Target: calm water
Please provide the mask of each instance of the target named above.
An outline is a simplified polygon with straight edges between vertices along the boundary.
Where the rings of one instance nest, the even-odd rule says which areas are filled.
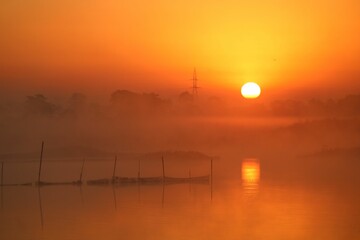
[[[206,184],[185,184],[141,186],[136,185],[128,186],[52,186],[39,188],[30,186],[26,187],[1,187],[0,227],[0,239],[87,239],[217,239],[360,239],[360,193],[356,179],[346,176],[346,172],[339,172],[335,177],[331,171],[327,178],[322,171],[321,180],[313,174],[305,173],[299,177],[285,176],[275,168],[269,168],[267,164],[258,160],[249,159],[241,161],[236,167],[238,174],[226,179],[215,176],[213,186]]]

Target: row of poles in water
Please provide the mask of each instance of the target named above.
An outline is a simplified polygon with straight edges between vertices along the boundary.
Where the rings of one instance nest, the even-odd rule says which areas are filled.
[[[41,148],[39,166],[37,183],[40,184],[41,182],[41,174],[43,158],[44,145],[44,141],[42,141]],[[5,185],[4,184],[3,178],[4,174],[4,162],[1,162],[1,186]],[[83,159],[80,175],[79,180],[80,184],[82,182],[83,172],[85,163],[85,159]],[[212,183],[213,173],[213,161],[211,158],[210,165],[210,179]],[[115,180],[117,160],[117,156],[115,156],[114,166],[113,170],[113,174],[112,176]],[[164,180],[165,178],[165,168],[164,159],[162,156],[162,176]],[[139,159],[138,168],[138,179],[140,179],[140,161]],[[189,170],[189,178],[191,178],[191,173]]]

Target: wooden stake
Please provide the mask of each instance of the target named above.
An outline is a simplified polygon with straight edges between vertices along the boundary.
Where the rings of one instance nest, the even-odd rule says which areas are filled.
[[[79,180],[80,184],[82,182],[83,172],[84,167],[85,163],[85,159],[84,157],[83,161],[80,174]]]
[[[165,171],[164,162],[164,158],[162,155],[162,168],[163,176],[163,180],[165,180]]]
[[[3,172],[4,166],[4,162],[2,162],[1,173],[1,186],[3,186]]]
[[[211,157],[211,174],[210,172],[211,176],[211,183],[212,185],[213,175],[213,160]]]
[[[115,155],[115,158],[113,172],[113,177],[111,178],[115,179],[116,169],[117,159],[117,155]]]
[[[42,165],[43,155],[44,141],[42,141],[41,149],[40,160],[39,168],[38,179],[38,183],[40,183],[41,177],[41,171]]]
[[[140,158],[138,161],[138,178],[139,180],[141,175],[140,172],[141,168],[140,167]]]

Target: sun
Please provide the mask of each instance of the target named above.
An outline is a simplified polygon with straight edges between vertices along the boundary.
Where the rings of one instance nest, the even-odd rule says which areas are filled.
[[[257,83],[253,82],[248,82],[244,84],[241,89],[241,93],[243,97],[249,99],[253,99],[259,97],[261,93],[261,89],[259,85]]]

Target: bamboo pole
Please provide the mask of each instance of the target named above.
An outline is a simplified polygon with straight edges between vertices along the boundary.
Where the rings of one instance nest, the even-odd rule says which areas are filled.
[[[83,172],[85,163],[85,159],[84,157],[82,164],[80,175],[79,180],[80,184],[82,182]]]
[[[211,170],[210,174],[211,178],[211,185],[213,181],[213,160],[211,157]]]
[[[3,172],[4,166],[4,162],[2,162],[1,166],[2,164],[1,171],[1,185],[2,187],[4,183],[3,182]]]
[[[44,141],[42,141],[41,149],[40,160],[39,168],[38,177],[38,183],[40,183],[41,177],[41,171],[42,165],[43,155]]]
[[[114,181],[116,172],[117,159],[117,155],[115,155],[115,158],[113,172],[113,176],[112,178]]]
[[[2,162],[1,173],[1,185],[2,187],[4,183],[3,182],[3,174],[4,166],[4,162]]]
[[[138,178],[139,180],[141,176],[140,171],[141,170],[140,159],[138,161]]]
[[[164,158],[162,155],[162,170],[163,176],[163,180],[165,180],[165,169],[164,162]]]

